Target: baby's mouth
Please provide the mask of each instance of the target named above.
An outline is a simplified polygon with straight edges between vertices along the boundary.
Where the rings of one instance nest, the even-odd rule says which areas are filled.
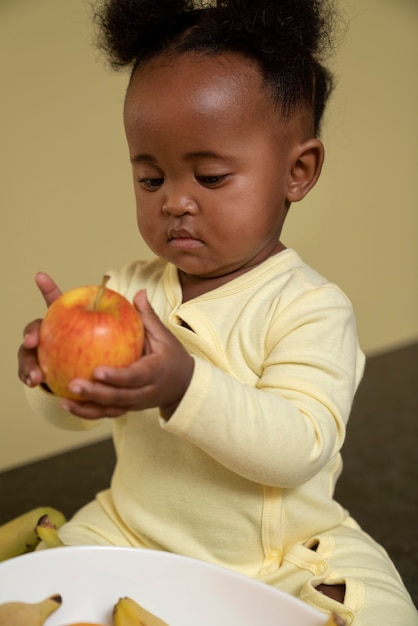
[[[173,247],[180,249],[193,249],[198,247],[202,245],[202,241],[191,231],[187,229],[183,228],[171,228],[168,233],[168,243]]]

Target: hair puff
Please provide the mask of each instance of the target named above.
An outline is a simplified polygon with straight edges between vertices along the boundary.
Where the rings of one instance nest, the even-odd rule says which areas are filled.
[[[174,53],[198,51],[208,54],[220,54],[224,52],[236,52],[255,61],[259,66],[284,115],[289,115],[296,107],[311,106],[316,130],[319,126],[325,106],[333,86],[332,76],[323,64],[323,60],[332,47],[337,14],[331,0],[124,0],[100,0],[95,13],[95,20],[99,28],[98,44],[115,69],[126,66],[133,68],[164,51]]]

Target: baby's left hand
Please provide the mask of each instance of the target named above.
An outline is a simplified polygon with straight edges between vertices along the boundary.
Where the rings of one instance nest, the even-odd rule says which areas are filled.
[[[159,407],[163,415],[168,419],[178,406],[190,382],[194,367],[194,361],[178,339],[164,326],[148,302],[145,291],[139,291],[135,297],[134,303],[142,319],[145,335],[143,356],[129,367],[123,368],[98,367],[95,371],[95,382],[75,378],[69,385],[70,390],[84,398],[83,403],[67,399],[61,400],[61,406],[75,415],[88,419],[98,419],[104,417],[118,417],[129,411]]]

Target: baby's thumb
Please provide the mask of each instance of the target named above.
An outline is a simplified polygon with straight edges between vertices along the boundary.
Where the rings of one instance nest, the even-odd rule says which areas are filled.
[[[42,272],[38,272],[35,277],[35,281],[44,299],[44,300],[48,307],[61,295],[61,291],[53,280],[50,276]]]
[[[151,333],[158,330],[163,326],[160,320],[149,302],[145,290],[141,290],[137,292],[134,298],[134,304],[140,316],[143,323],[144,327],[147,331]]]

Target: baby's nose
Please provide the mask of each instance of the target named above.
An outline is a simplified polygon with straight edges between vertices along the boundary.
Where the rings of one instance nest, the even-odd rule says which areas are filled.
[[[198,206],[195,200],[194,200],[187,194],[179,190],[179,191],[172,190],[172,191],[167,193],[162,208],[165,213],[172,215],[182,215],[187,213],[191,214],[195,214],[198,210]]]

